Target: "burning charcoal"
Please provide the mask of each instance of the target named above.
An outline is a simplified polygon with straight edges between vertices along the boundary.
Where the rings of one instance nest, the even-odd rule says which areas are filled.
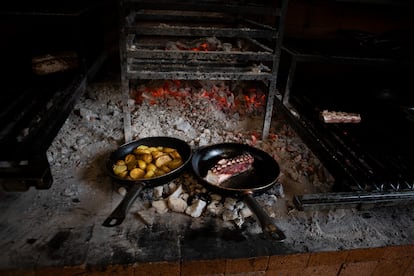
[[[170,183],[166,185],[166,189],[165,190],[167,194],[170,194],[177,189],[177,185],[173,182],[170,182]]]
[[[207,211],[211,214],[215,216],[219,216],[223,213],[224,209],[223,208],[223,204],[218,201],[213,200],[207,207]]]
[[[239,216],[237,217],[233,220],[234,222],[237,226],[237,227],[242,228],[240,227],[244,224],[244,220],[245,221],[243,216]]]
[[[206,202],[198,199],[192,205],[188,206],[185,212],[187,214],[191,216],[192,217],[200,217],[203,211],[206,206]]]
[[[199,192],[196,191],[193,195],[189,196],[188,201],[189,204],[193,204],[196,200],[202,200],[206,202],[208,205],[212,200],[210,194],[206,192],[203,193]]]
[[[168,212],[167,203],[165,200],[158,200],[156,201],[152,201],[152,207],[154,207],[157,213],[162,214]]]
[[[162,197],[163,193],[163,186],[158,186],[154,188],[153,195],[155,199],[158,199]]]
[[[168,199],[168,205],[169,209],[175,212],[182,213],[186,210],[187,206],[187,205],[186,201],[180,198],[170,197]]]
[[[127,191],[125,187],[121,186],[122,187],[119,187],[117,191],[118,191],[118,192],[121,196],[125,196],[127,193]]]
[[[175,124],[176,129],[185,132],[194,131],[194,130],[190,123],[186,121],[182,118],[178,118]]]
[[[246,206],[247,207],[245,207],[240,210],[240,214],[243,218],[247,218],[253,215],[252,211],[251,210],[251,209]]]
[[[144,210],[141,210],[137,212],[138,215],[146,225],[151,226],[153,224],[154,220],[154,210],[148,209]]]
[[[179,185],[178,188],[176,188],[174,192],[168,197],[170,198],[179,198],[180,196],[183,192],[183,190],[182,185]]]
[[[144,200],[152,200],[153,198],[153,189],[143,189],[140,194],[141,198]]]
[[[217,194],[211,194],[210,196],[212,201],[215,201],[220,202],[222,200],[222,196]]]
[[[231,210],[235,209],[235,207],[237,200],[233,198],[228,197],[227,199],[226,197],[224,204],[224,208],[229,209],[227,210]]]
[[[238,214],[237,210],[232,209],[234,210],[225,209],[222,215],[222,219],[225,221],[233,221],[238,218],[239,215]]]
[[[91,121],[94,120],[99,119],[99,116],[92,111],[88,109],[84,108],[81,108],[79,109],[81,117],[87,120],[87,121]]]
[[[230,43],[223,43],[222,45],[223,51],[228,52],[230,52],[232,49],[232,44]]]

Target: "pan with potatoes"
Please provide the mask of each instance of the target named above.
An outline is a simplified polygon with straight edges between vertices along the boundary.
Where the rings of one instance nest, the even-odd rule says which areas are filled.
[[[116,208],[104,222],[103,226],[111,227],[121,224],[126,216],[130,206],[135,200],[143,188],[153,187],[165,184],[176,178],[181,174],[188,164],[192,155],[191,147],[184,141],[176,138],[164,136],[150,137],[140,139],[123,145],[110,154],[106,164],[106,168],[108,173],[115,181],[128,187],[128,192]]]
[[[138,180],[139,179],[147,179],[164,175],[179,167],[183,164],[183,160],[179,152],[174,148],[162,146],[157,146],[157,147],[145,145],[139,145],[134,149],[132,153],[127,154],[123,159],[119,159],[112,167],[114,174],[124,179]]]

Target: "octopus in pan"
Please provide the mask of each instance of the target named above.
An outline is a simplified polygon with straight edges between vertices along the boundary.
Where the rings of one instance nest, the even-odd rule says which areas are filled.
[[[211,184],[215,185],[219,185],[225,181],[232,177],[240,174],[252,169],[253,167],[254,157],[249,153],[243,153],[239,155],[232,158],[224,158],[219,160],[213,167],[209,169],[205,178],[204,179]]]

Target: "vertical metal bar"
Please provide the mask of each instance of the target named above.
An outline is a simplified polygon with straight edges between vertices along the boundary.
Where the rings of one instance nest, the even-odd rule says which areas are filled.
[[[132,134],[131,117],[129,103],[130,96],[129,93],[129,80],[127,76],[127,69],[128,71],[127,65],[126,46],[127,48],[126,39],[126,32],[125,27],[126,25],[124,13],[124,4],[121,0],[119,5],[120,23],[120,34],[119,49],[120,55],[121,77],[121,88],[123,108],[123,114],[124,120],[123,118],[124,128],[124,138],[126,143],[132,141]]]
[[[294,76],[296,68],[297,61],[295,56],[292,56],[289,70],[286,83],[285,91],[283,95],[283,99],[282,101],[285,106],[288,106],[289,102],[290,93],[291,91],[291,87],[293,83]]]
[[[123,77],[122,76],[121,85],[122,95],[123,109],[123,113],[124,135],[125,143],[130,142],[132,139],[132,130],[131,115],[130,113],[131,109],[129,106],[129,102],[130,97],[129,92],[129,80]]]
[[[270,81],[269,86],[265,113],[263,126],[262,137],[263,140],[267,139],[269,134],[270,128],[273,112],[273,108],[275,97],[277,90],[276,83],[277,85],[277,79],[280,60],[281,48],[283,39],[285,20],[286,15],[288,6],[288,0],[281,0],[281,13],[278,22],[277,27],[278,33],[275,45],[273,61],[272,72],[272,77]]]

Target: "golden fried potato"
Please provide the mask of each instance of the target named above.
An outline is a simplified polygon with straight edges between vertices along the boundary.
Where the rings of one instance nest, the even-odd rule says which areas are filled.
[[[147,163],[143,160],[139,159],[138,161],[137,159],[137,165],[140,169],[145,170],[147,166]]]
[[[161,170],[165,173],[169,173],[171,170],[168,166],[164,165],[165,166],[162,166],[158,169]]]
[[[135,168],[137,167],[137,161],[135,161],[133,162],[127,163],[127,170],[130,171]]]
[[[136,156],[133,154],[129,154],[125,156],[124,160],[126,164],[128,171],[129,171],[135,168],[137,164]]]
[[[172,170],[177,168],[181,166],[183,163],[181,159],[175,159],[171,161],[166,164],[166,166],[168,166],[171,170],[172,168]]]
[[[165,155],[162,155],[155,160],[155,166],[159,168],[160,167],[164,166],[165,165],[169,162],[173,160],[169,155],[163,154]]]
[[[126,165],[126,164],[124,160],[117,160],[116,165]]]
[[[125,165],[120,165],[116,164],[113,166],[113,170],[114,174],[119,175],[120,175],[124,172],[127,172],[127,166]]]
[[[137,161],[136,160],[136,156],[133,154],[127,154],[124,159],[126,164],[133,162]]]
[[[179,152],[175,150],[170,152],[169,151],[169,155],[174,159],[181,159],[181,157],[179,153],[177,153]]]
[[[153,171],[153,172],[158,168],[153,164],[151,163],[147,165],[146,169],[147,173],[149,171]]]
[[[154,171],[154,176],[161,176],[165,174],[166,174],[163,170],[159,169],[158,169]]]
[[[124,170],[126,171],[121,172],[118,176],[121,178],[127,178],[128,176],[128,170]]]
[[[129,174],[132,179],[139,179],[144,177],[145,173],[145,171],[139,168],[135,168],[131,170]]]
[[[152,152],[147,149],[137,148],[136,149],[135,148],[133,152],[135,155],[148,154],[152,154],[150,153]]]
[[[166,147],[163,149],[163,152],[168,153],[172,153],[170,152],[177,151],[175,149]]]
[[[158,146],[139,145],[132,152],[126,155],[123,159],[117,160],[113,166],[113,173],[122,178],[135,180],[143,178],[147,179],[164,175],[179,167],[183,164],[182,158],[177,150],[173,148]]]
[[[157,150],[156,151],[152,151],[151,153],[153,158],[156,159],[163,155],[165,155],[165,153]]]
[[[144,176],[144,178],[151,178],[155,176],[155,169],[154,171],[150,170],[149,171],[148,170]]]
[[[153,158],[151,154],[150,153],[148,154],[144,154],[140,156],[140,159],[144,161],[144,162],[148,164],[152,162],[153,160]]]

